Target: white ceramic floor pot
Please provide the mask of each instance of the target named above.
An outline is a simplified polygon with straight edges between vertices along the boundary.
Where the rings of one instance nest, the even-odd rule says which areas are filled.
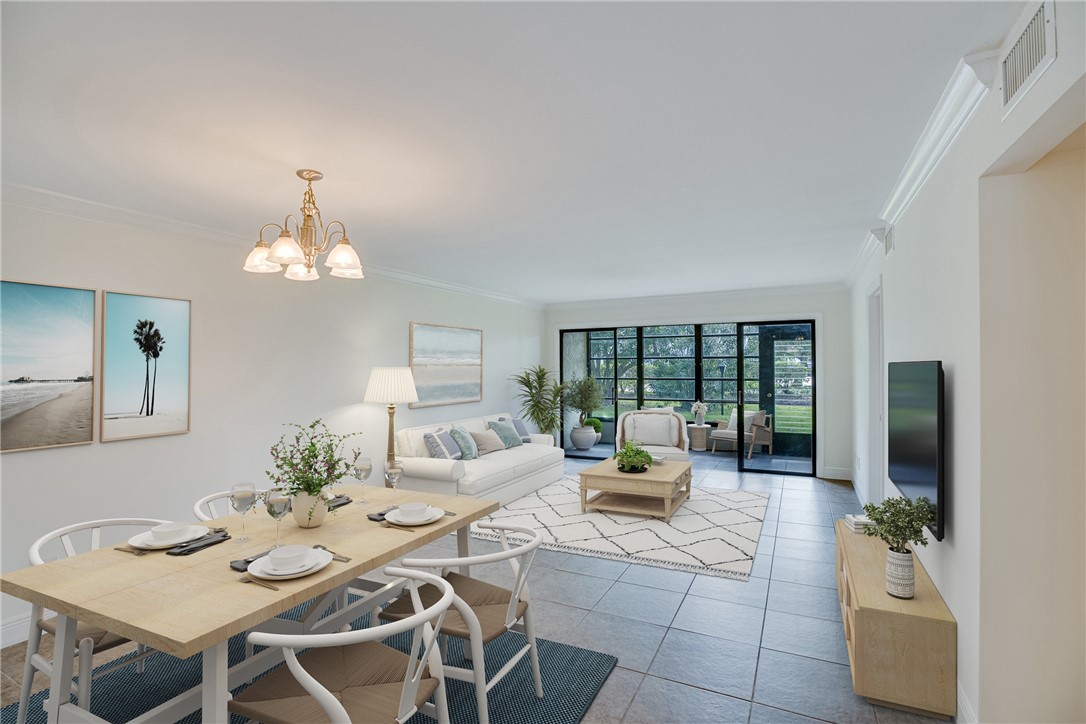
[[[320,526],[324,521],[328,511],[325,499],[321,496],[317,496],[306,494],[298,494],[292,497],[292,516],[299,527],[306,528],[312,528]]]
[[[570,439],[575,448],[582,451],[588,450],[596,443],[596,434],[594,429],[590,427],[574,427],[570,433]]]
[[[895,598],[908,599],[913,598],[915,593],[915,573],[913,556],[912,552],[906,553],[899,553],[888,549],[886,568],[886,592]]]

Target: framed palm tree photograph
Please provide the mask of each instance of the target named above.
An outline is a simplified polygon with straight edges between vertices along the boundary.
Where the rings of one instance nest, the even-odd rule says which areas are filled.
[[[101,441],[106,442],[145,437],[186,433],[190,431],[190,367],[191,301],[106,291],[103,300],[101,411]]]

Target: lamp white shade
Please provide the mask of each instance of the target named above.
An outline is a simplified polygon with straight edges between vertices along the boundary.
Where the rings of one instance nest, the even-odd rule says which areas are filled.
[[[296,281],[310,281],[317,280],[319,276],[315,268],[307,269],[303,263],[289,265],[285,274],[285,278]]]
[[[271,247],[266,260],[276,263],[286,265],[297,264],[301,264],[305,262],[304,252],[288,230],[283,230],[276,241]]]
[[[258,241],[255,247],[249,254],[243,267],[244,271],[256,273],[273,273],[282,271],[282,265],[267,261],[267,257],[269,250],[268,245],[262,241]]]
[[[371,373],[363,402],[370,403],[389,404],[410,403],[419,402],[411,371],[409,367],[374,367]]]
[[[329,272],[331,276],[349,279],[361,279],[365,277],[363,271],[360,267],[359,269],[333,269]]]
[[[357,254],[351,246],[347,238],[343,237],[329,253],[324,264],[329,268],[354,270],[361,269],[361,263]]]

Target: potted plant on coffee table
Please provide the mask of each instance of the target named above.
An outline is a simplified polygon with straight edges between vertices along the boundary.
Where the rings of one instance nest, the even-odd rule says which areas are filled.
[[[570,439],[575,448],[582,451],[590,449],[596,442],[596,430],[585,426],[585,421],[602,402],[603,397],[600,389],[594,378],[587,376],[568,383],[563,393],[563,404],[568,409],[576,410],[578,414],[578,425],[571,430]]]
[[[653,462],[651,454],[639,446],[637,441],[627,440],[619,451],[614,455],[618,468],[621,472],[634,473],[646,472]]]
[[[880,538],[889,545],[886,567],[886,589],[888,594],[897,598],[910,599],[915,595],[915,570],[912,550],[908,547],[909,543],[927,546],[927,540],[924,534],[924,527],[934,520],[934,511],[929,500],[922,496],[913,501],[903,497],[888,498],[881,505],[865,504],[864,511],[873,524],[864,529],[866,534]]]
[[[332,433],[319,418],[306,426],[290,423],[297,431],[291,439],[286,433],[270,448],[274,470],[265,471],[268,478],[292,499],[292,515],[299,526],[308,528],[320,526],[328,512],[324,492],[327,487],[336,483],[349,473],[361,452],[355,449],[348,457],[342,453],[344,440],[359,434],[339,435]]]
[[[525,418],[536,426],[540,433],[553,434],[557,443],[556,432],[561,423],[562,396],[564,385],[551,377],[551,372],[540,364],[526,369],[521,373],[510,378],[521,388],[516,397],[522,404],[520,411]]]

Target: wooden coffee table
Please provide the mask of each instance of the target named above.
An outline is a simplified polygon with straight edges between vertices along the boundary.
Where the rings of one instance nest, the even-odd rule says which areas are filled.
[[[660,517],[669,522],[674,511],[689,497],[691,486],[691,463],[685,462],[667,461],[653,464],[645,473],[628,473],[620,472],[614,459],[607,459],[580,472],[581,512],[586,512],[587,508]],[[601,491],[591,498],[587,497],[589,490]]]

